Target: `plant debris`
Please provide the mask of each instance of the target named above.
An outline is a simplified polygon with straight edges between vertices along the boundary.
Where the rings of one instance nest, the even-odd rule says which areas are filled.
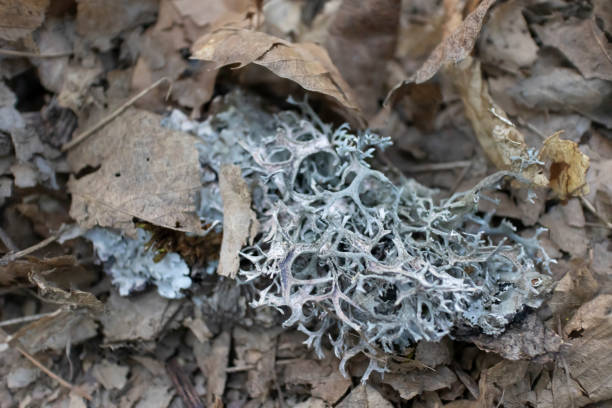
[[[609,0],[570,1],[474,0],[206,0],[111,0],[0,0],[0,406],[138,407],[450,407],[604,407],[612,402],[610,374],[612,266],[612,6]]]

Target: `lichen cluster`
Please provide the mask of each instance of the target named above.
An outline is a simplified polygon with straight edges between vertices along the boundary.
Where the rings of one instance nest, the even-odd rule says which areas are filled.
[[[492,228],[488,220],[476,216],[480,189],[497,178],[490,179],[475,189],[438,202],[433,199],[433,192],[408,179],[397,185],[379,171],[372,169],[367,162],[376,149],[388,146],[390,141],[367,131],[353,135],[346,126],[334,130],[320,121],[307,105],[301,103],[302,114],[284,112],[275,116],[276,132],[266,137],[251,136],[243,143],[253,158],[251,178],[260,190],[258,207],[262,232],[258,242],[242,251],[243,265],[239,275],[256,289],[253,306],[274,306],[287,313],[285,326],[297,325],[308,337],[307,343],[322,355],[322,340],[329,336],[337,356],[342,358],[341,370],[349,358],[361,352],[371,355],[400,352],[418,340],[437,341],[458,327],[478,328],[487,334],[500,334],[515,314],[526,306],[538,307],[549,278],[537,272],[533,261],[547,263],[547,258],[537,259],[538,240],[519,237],[508,222]],[[364,378],[373,370],[384,371],[373,357]]]
[[[264,111],[258,102],[241,94],[226,96],[227,109],[202,123],[191,121],[176,111],[163,120],[165,126],[191,133],[203,140],[199,147],[203,187],[199,195],[199,215],[219,231],[223,218],[217,175],[223,163],[239,164],[252,191],[254,209],[258,215],[261,231],[254,243],[241,251],[240,282],[249,288],[253,298],[252,305],[273,307],[285,313],[285,326],[296,326],[308,336],[307,343],[321,356],[323,341],[329,339],[345,373],[345,361],[359,353],[375,356],[386,353],[399,353],[419,340],[436,341],[458,329],[478,330],[491,335],[500,334],[516,314],[526,306],[538,307],[548,286],[549,277],[536,271],[536,263],[546,268],[550,261],[538,244],[537,237],[520,237],[508,221],[492,227],[490,215],[478,216],[477,203],[484,188],[493,187],[502,175],[490,177],[472,190],[441,200],[434,200],[434,192],[412,180],[390,180],[383,172],[373,169],[368,162],[378,149],[386,148],[391,141],[368,131],[353,134],[346,125],[334,130],[323,123],[305,103],[298,104],[299,111],[284,111],[274,115]],[[385,371],[384,363],[372,357],[363,380],[373,371]]]

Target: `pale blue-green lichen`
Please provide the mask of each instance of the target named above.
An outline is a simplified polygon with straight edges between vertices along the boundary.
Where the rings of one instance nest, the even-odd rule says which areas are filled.
[[[341,361],[342,372],[348,359],[362,352],[373,357],[362,379],[366,380],[372,371],[386,371],[380,353],[398,354],[419,340],[436,341],[458,329],[470,329],[493,335],[501,334],[507,325],[524,306],[539,307],[549,286],[550,277],[538,272],[537,267],[547,267],[550,260],[540,248],[537,237],[521,238],[508,222],[492,227],[490,215],[483,218],[476,210],[482,189],[493,187],[505,174],[494,175],[473,189],[442,200],[435,200],[433,191],[411,180],[392,180],[368,164],[376,149],[388,146],[390,141],[367,131],[354,134],[345,126],[335,129],[321,122],[307,104],[298,104],[300,111],[285,111],[274,115],[264,111],[258,103],[239,93],[225,97],[226,110],[201,123],[191,121],[176,112],[164,119],[164,125],[192,133],[203,141],[199,148],[203,187],[199,195],[199,213],[208,223],[220,228],[223,216],[217,178],[221,164],[239,164],[253,195],[253,205],[262,227],[255,243],[241,250],[240,282],[251,290],[252,306],[272,306],[285,314],[284,325],[297,327],[308,336],[306,343],[320,355],[327,338]]]

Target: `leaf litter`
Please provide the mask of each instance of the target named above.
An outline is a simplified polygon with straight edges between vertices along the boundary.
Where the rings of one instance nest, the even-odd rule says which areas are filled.
[[[612,402],[612,383],[609,377],[610,321],[612,196],[608,180],[612,158],[610,102],[611,93],[612,11],[606,1],[541,3],[480,1],[421,2],[331,0],[326,2],[214,0],[205,8],[193,0],[139,0],[131,2],[7,2],[0,10],[0,246],[4,254],[0,267],[1,363],[0,406],[86,405],[133,407],[158,406],[434,406],[463,407],[526,406],[575,407]],[[516,176],[521,183],[498,178],[494,190],[483,192],[477,208],[491,224],[514,230],[517,239],[536,239],[551,258],[550,275],[531,282],[542,293],[550,292],[542,306],[521,308],[497,337],[459,325],[440,341],[421,341],[380,356],[373,347],[347,361],[343,377],[333,341],[343,337],[316,337],[313,324],[297,329],[281,326],[283,307],[250,308],[256,289],[274,292],[273,287],[238,285],[246,259],[257,259],[247,246],[278,233],[269,223],[257,226],[261,213],[275,214],[286,234],[311,234],[290,223],[282,173],[270,171],[268,177],[285,208],[274,207],[253,177],[262,167],[241,165],[252,154],[272,170],[293,159],[293,148],[268,151],[270,141],[249,145],[261,131],[280,141],[284,134],[273,126],[273,115],[291,108],[284,99],[305,95],[324,122],[364,126],[366,120],[397,146],[376,152],[372,166],[399,181],[409,176],[436,190],[432,203],[471,188],[498,169]],[[93,228],[105,228],[116,243],[135,245],[136,253],[90,238]],[[323,150],[309,168],[296,173],[327,177]],[[309,194],[331,179],[295,186],[297,194]],[[386,373],[372,372],[366,384],[359,384],[374,359]],[[87,138],[62,154],[62,145],[89,131]],[[118,294],[118,276],[128,279],[129,297]],[[351,317],[361,312],[346,303],[339,309]],[[133,268],[133,275],[113,275],[127,264]],[[313,291],[318,282],[312,281],[294,290]],[[392,290],[382,293],[386,302],[396,302]],[[171,87],[149,87],[168,78]],[[266,253],[282,253],[282,247],[263,248]],[[322,308],[317,319],[337,313]],[[475,218],[471,232],[484,228]]]

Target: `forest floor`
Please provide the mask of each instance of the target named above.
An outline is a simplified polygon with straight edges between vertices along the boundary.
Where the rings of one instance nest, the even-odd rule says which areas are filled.
[[[608,0],[264,0],[0,0],[0,399],[0,408],[9,407],[302,407],[481,407],[612,407],[612,2]],[[360,382],[369,358],[361,354],[349,360],[347,378],[340,373],[339,360],[326,343],[322,360],[304,343],[307,337],[294,326],[285,327],[277,310],[251,308],[252,293],[232,279],[249,232],[237,220],[250,220],[251,194],[240,179],[231,185],[249,200],[228,205],[232,193],[222,189],[225,234],[196,235],[212,225],[195,216],[195,191],[200,180],[198,156],[186,133],[162,127],[163,118],[184,113],[183,123],[201,123],[223,110],[228,96],[238,91],[259,97],[271,113],[290,108],[286,99],[307,100],[326,122],[374,131],[393,140],[393,146],[376,153],[376,162],[437,191],[438,200],[469,189],[497,170],[520,173],[522,182],[504,180],[479,203],[479,214],[495,211],[494,223],[506,218],[522,237],[544,228],[538,242],[552,259],[550,290],[539,309],[524,307],[498,337],[452,332],[439,342],[419,342],[395,355],[385,374],[375,373]],[[99,225],[130,237],[145,230],[153,234],[152,248],[138,252],[143,258],[161,256],[170,248],[183,256],[190,268],[186,285],[172,281],[168,289],[150,279],[124,289],[109,273],[109,261],[124,255],[117,252],[101,262],[101,248],[93,248],[86,231]]]

